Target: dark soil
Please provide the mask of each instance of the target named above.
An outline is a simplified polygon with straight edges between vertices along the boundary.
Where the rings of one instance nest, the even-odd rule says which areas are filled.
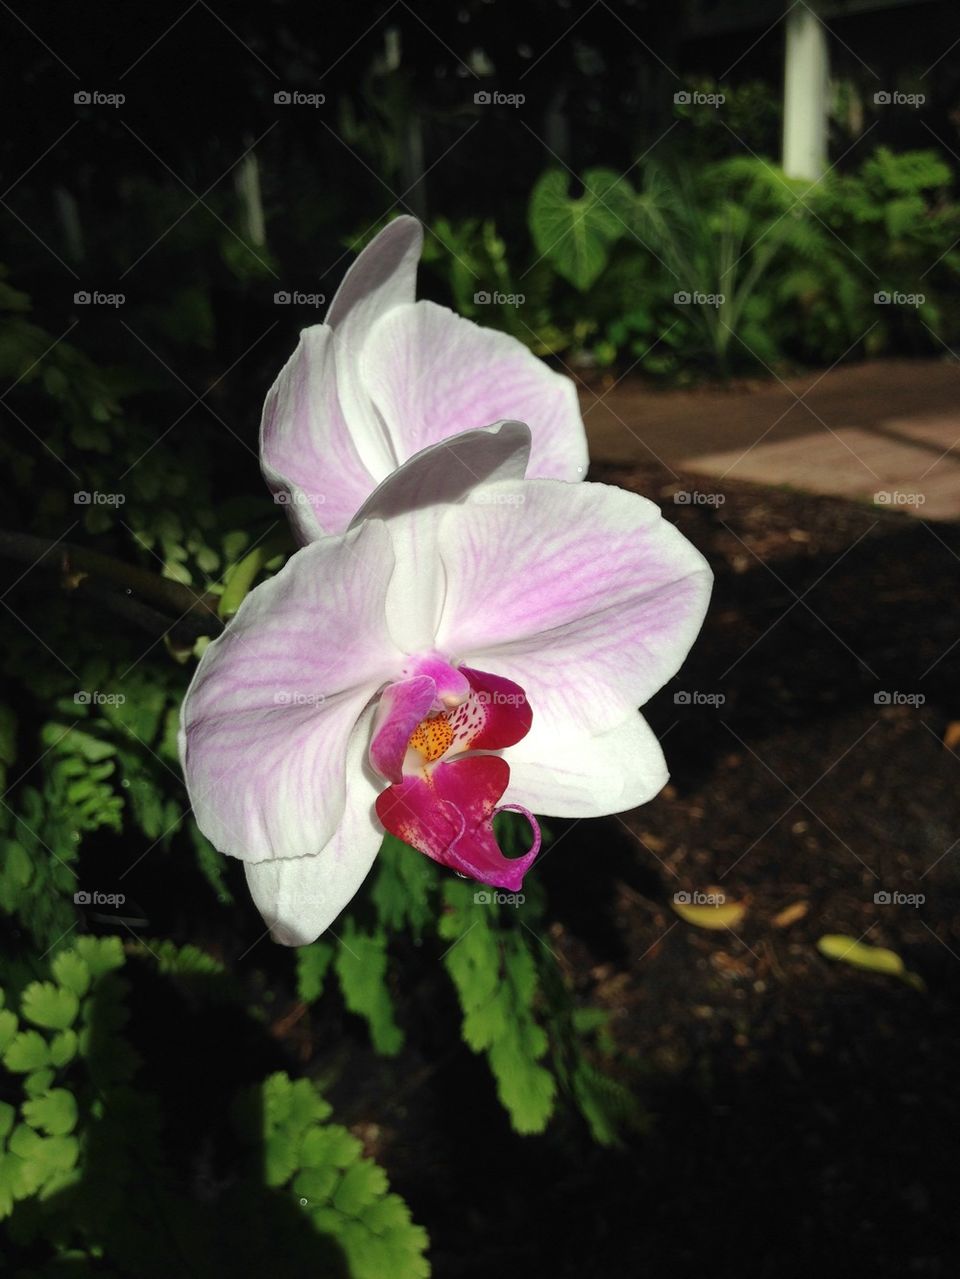
[[[673,504],[674,488],[711,492],[707,482],[648,468],[592,474],[654,497],[711,561],[718,579],[707,625],[682,672],[646,709],[672,766],[672,783],[652,804],[619,818],[556,825],[557,840],[540,865],[557,919],[547,942],[579,993],[611,1010],[620,1073],[638,1088],[649,1116],[645,1131],[614,1152],[594,1147],[574,1119],[560,1120],[545,1138],[516,1138],[498,1108],[484,1064],[461,1048],[428,1043],[434,999],[452,998],[442,982],[421,988],[405,1015],[427,1029],[426,1048],[387,1063],[358,1054],[335,1097],[339,1110],[365,1134],[420,1220],[430,1224],[438,1279],[499,1275],[607,1276],[612,1273],[776,1277],[811,1273],[939,1276],[951,1273],[956,1229],[960,964],[960,759],[943,742],[960,713],[955,672],[960,529],[836,501],[724,483],[724,504]],[[821,957],[815,943],[831,932],[894,950],[926,988]],[[707,930],[680,920],[671,905],[676,891],[720,892],[747,910],[735,929]],[[924,895],[920,906],[876,902],[880,892]],[[721,694],[722,705],[699,702],[694,694]]]

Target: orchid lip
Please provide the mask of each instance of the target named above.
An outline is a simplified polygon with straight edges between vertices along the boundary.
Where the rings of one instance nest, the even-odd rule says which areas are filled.
[[[529,730],[533,716],[523,689],[511,681],[464,666],[455,668],[433,653],[403,669],[407,678],[384,688],[370,749],[372,765],[391,783],[378,797],[375,809],[386,830],[439,863],[483,883],[514,890],[522,886],[522,876],[539,852],[542,837],[536,820],[527,809],[511,804],[497,806],[509,783],[510,769],[501,752],[522,739]],[[532,847],[524,856],[508,860],[499,848],[491,825],[497,811],[522,811],[534,831]],[[453,691],[462,679],[469,692],[459,703],[446,709],[437,693],[437,680]]]

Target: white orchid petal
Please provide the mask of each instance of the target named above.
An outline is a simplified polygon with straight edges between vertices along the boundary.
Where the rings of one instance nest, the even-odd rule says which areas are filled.
[[[364,385],[379,409],[388,430],[396,457],[403,459],[444,437],[504,419],[519,419],[531,426],[532,442],[529,476],[575,481],[584,479],[588,461],[585,434],[573,381],[553,371],[517,339],[499,331],[483,328],[434,303],[422,301],[393,307],[371,329],[362,352],[360,364]]]
[[[246,863],[245,872],[251,895],[275,941],[288,946],[308,945],[327,929],[355,895],[370,870],[383,840],[383,829],[375,815],[374,802],[383,785],[365,762],[374,708],[369,708],[357,723],[346,752],[347,786],[343,815],[337,829],[325,847],[313,855]]]
[[[559,719],[535,707],[531,732],[504,754],[510,768],[510,782],[503,802],[514,803],[545,816],[576,818],[594,817],[625,811],[650,801],[668,781],[667,765],[657,738],[639,712],[632,712],[624,722],[601,734],[592,734],[563,719]]]
[[[363,429],[344,417],[338,400],[333,331],[323,324],[303,330],[297,348],[266,397],[261,424],[260,445],[262,471],[271,491],[283,502],[299,540],[304,544],[329,531],[345,528],[376,482],[360,458],[356,444]]]
[[[260,443],[262,469],[270,490],[284,500],[295,531],[302,544],[345,527],[378,482],[392,470],[396,461],[378,415],[359,379],[358,360],[371,326],[393,306],[413,301],[423,230],[415,218],[402,217],[389,224],[353,262],[330,306],[325,323],[302,330],[297,348],[267,395],[262,416]]]
[[[386,525],[375,520],[345,535],[318,540],[294,555],[277,575],[251,592],[222,636],[206,649],[182,707],[181,753],[190,797],[200,829],[220,851],[251,861],[312,855],[325,846],[340,822],[347,783],[345,753],[354,725],[379,687],[395,675],[403,658],[391,640],[384,604],[392,567],[392,547]]]
[[[478,485],[523,478],[530,455],[531,435],[529,427],[518,421],[505,420],[476,430],[466,431],[429,446],[409,458],[381,483],[358,510],[352,521],[354,527],[369,518],[389,519],[415,510],[464,500]]]
[[[373,325],[397,306],[412,303],[415,293],[417,268],[422,247],[423,227],[414,217],[402,216],[391,222],[367,245],[348,270],[328,310],[325,323],[334,330],[337,365],[337,387],[341,406],[355,438],[359,454],[377,483],[407,454],[396,456],[362,379],[361,362]]]
[[[522,685],[533,707],[597,733],[614,727],[651,696],[677,671],[702,623],[713,577],[702,555],[663,517],[655,504],[623,490],[600,484],[575,485],[543,480],[491,485],[476,491],[467,503],[449,508],[436,535],[446,572],[444,605],[437,630],[436,648]]]
[[[387,596],[387,613],[390,630],[398,647],[411,654],[432,649],[445,591],[445,580],[437,543],[438,523],[449,506],[470,497],[479,486],[522,476],[529,454],[530,431],[520,422],[502,422],[437,443],[412,457],[383,482],[356,516],[355,525],[370,517],[385,518],[392,538],[395,568]]]

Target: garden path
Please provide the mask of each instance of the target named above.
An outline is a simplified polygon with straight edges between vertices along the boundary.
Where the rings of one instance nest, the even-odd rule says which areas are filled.
[[[581,401],[593,462],[608,466],[629,466],[653,460],[718,481],[729,478],[882,504],[929,519],[960,520],[960,360],[897,360],[870,361],[787,378],[683,390],[658,390],[630,375],[609,387],[581,387]]]

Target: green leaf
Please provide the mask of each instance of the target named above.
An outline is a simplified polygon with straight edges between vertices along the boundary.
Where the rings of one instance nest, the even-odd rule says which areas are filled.
[[[6,1138],[13,1126],[16,1119],[17,1112],[15,1107],[9,1103],[0,1101],[0,1141]]]
[[[64,1088],[53,1089],[41,1096],[25,1102],[22,1108],[23,1115],[30,1125],[45,1132],[51,1136],[62,1136],[72,1131],[77,1123],[77,1106],[73,1095]]]
[[[388,1183],[385,1171],[370,1160],[360,1160],[347,1169],[334,1196],[333,1203],[338,1210],[348,1216],[357,1216],[377,1198],[386,1192]]]
[[[224,588],[219,602],[218,611],[220,617],[226,620],[235,614],[256,580],[270,562],[279,554],[291,550],[289,537],[285,530],[277,530],[266,537],[229,570],[224,580]]]
[[[60,1069],[67,1065],[75,1057],[78,1047],[78,1039],[76,1033],[70,1028],[57,1033],[50,1042],[50,1059],[53,1065]]]
[[[297,989],[300,998],[306,1002],[313,1002],[318,999],[322,993],[326,973],[334,954],[334,949],[329,943],[318,941],[310,945],[298,948],[296,956],[297,978]]]
[[[920,989],[924,989],[924,983],[919,976],[907,970],[901,957],[889,949],[869,945],[846,935],[825,935],[818,940],[817,949],[826,957],[865,970],[895,976]]]
[[[29,1181],[33,1190],[52,1174],[69,1171],[75,1164],[79,1153],[79,1146],[75,1137],[64,1135],[42,1137],[32,1128],[25,1124],[20,1124],[13,1130],[8,1143],[10,1151],[18,1155],[30,1169]]]
[[[337,1168],[345,1168],[359,1155],[362,1149],[361,1143],[344,1128],[335,1125],[324,1127],[314,1127],[304,1136],[300,1156],[302,1167],[315,1169],[330,1166]]]
[[[23,1083],[23,1088],[26,1095],[30,1097],[35,1097],[43,1094],[52,1086],[55,1076],[55,1071],[47,1066],[28,1074]]]
[[[16,1033],[19,1025],[16,1014],[11,1010],[3,1008],[0,1012],[0,1053],[4,1052]]]
[[[78,953],[72,949],[58,953],[51,966],[52,974],[60,984],[79,998],[83,997],[88,991],[90,984],[90,971],[87,965]]]
[[[86,936],[78,938],[73,948],[84,961],[94,981],[105,974],[123,966],[125,959],[121,941],[118,936],[99,938]]]
[[[21,1004],[22,1015],[35,1025],[57,1030],[69,1027],[74,1021],[79,1010],[79,1000],[72,990],[57,986],[50,982],[32,982],[23,992]]]
[[[610,170],[592,169],[584,173],[584,195],[572,199],[568,192],[568,175],[556,168],[543,174],[533,189],[528,212],[530,229],[538,254],[549,259],[559,274],[581,291],[586,291],[606,267],[610,247],[626,230],[623,217],[624,197],[632,194],[628,184]]]
[[[378,1053],[389,1056],[399,1052],[403,1043],[403,1034],[393,1018],[393,1007],[386,981],[387,969],[386,936],[382,928],[370,933],[361,932],[348,916],[336,957],[335,966],[345,1003],[349,1010],[364,1017],[368,1023],[374,1047]]]
[[[4,1054],[3,1062],[7,1069],[15,1073],[27,1073],[45,1066],[49,1060],[49,1051],[47,1041],[35,1030],[20,1031],[13,1039]]]
[[[375,875],[370,895],[382,926],[390,931],[396,932],[409,928],[418,939],[436,916],[435,900],[438,883],[437,867],[432,861],[392,835],[386,835],[375,863]]]
[[[533,1008],[539,992],[536,967],[525,939],[516,929],[499,929],[496,906],[477,902],[472,886],[448,880],[443,887],[447,909],[440,921],[440,936],[453,942],[442,959],[456,987],[463,1014],[463,1037],[474,1052],[485,1051],[497,1084],[498,1095],[518,1133],[536,1133],[544,1129],[554,1109],[557,1087],[555,1076],[541,1062],[550,1044],[547,1035],[536,1019]]]

